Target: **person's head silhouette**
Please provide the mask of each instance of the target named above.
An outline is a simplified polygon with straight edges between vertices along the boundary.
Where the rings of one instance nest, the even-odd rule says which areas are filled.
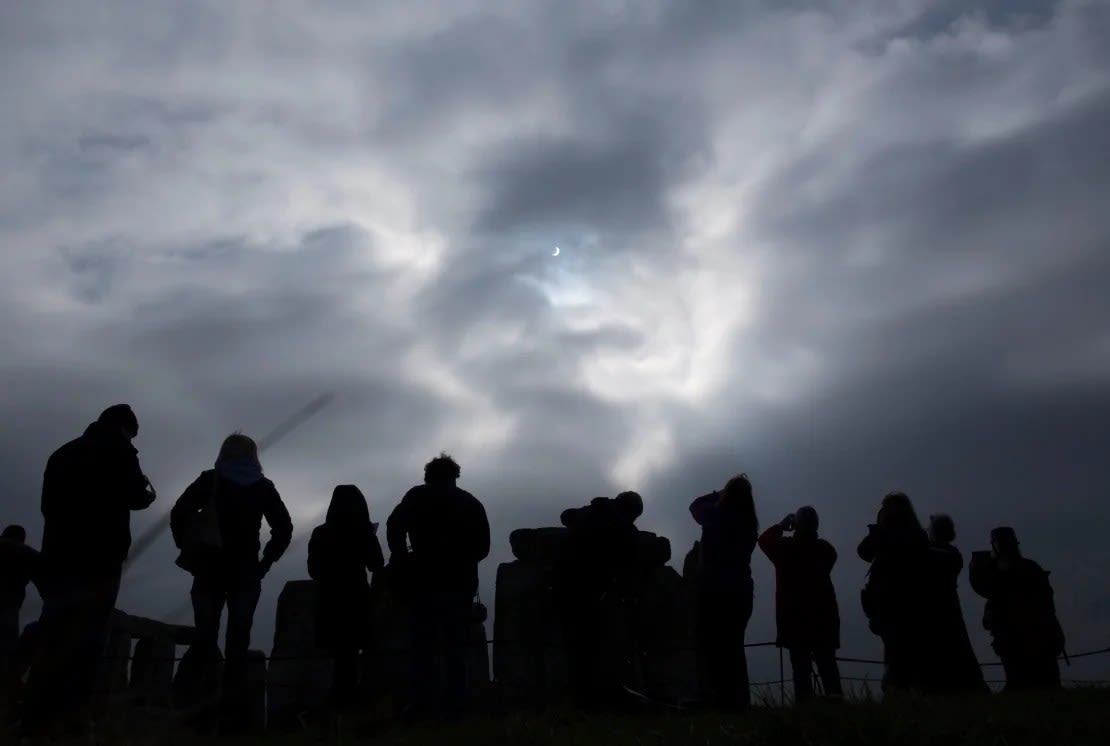
[[[643,501],[641,496],[637,493],[633,491],[625,491],[618,494],[614,499],[615,506],[618,512],[630,521],[634,522],[643,513]]]
[[[434,458],[425,465],[424,472],[425,485],[433,486],[454,486],[461,474],[461,469],[451,456],[442,452],[438,457]]]
[[[137,436],[139,429],[139,424],[135,414],[129,405],[120,403],[109,407],[99,415],[97,422],[112,429],[120,431],[129,441]]]
[[[8,540],[15,543],[22,544],[26,542],[27,533],[24,526],[13,524],[6,527],[0,535],[0,539]]]
[[[796,511],[795,516],[795,533],[799,535],[816,537],[818,533],[819,519],[817,511],[811,506],[803,506]]]
[[[929,536],[932,541],[937,544],[950,544],[955,541],[956,536],[956,532],[953,519],[948,514],[938,514],[930,517],[930,523],[928,531]]]

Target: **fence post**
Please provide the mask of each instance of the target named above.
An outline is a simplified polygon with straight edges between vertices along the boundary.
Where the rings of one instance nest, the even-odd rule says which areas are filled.
[[[778,648],[780,675],[780,704],[784,707],[786,703],[785,698],[785,679],[784,670],[783,649],[780,645]]]

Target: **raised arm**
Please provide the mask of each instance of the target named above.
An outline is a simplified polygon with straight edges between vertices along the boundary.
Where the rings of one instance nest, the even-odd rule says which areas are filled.
[[[758,539],[758,544],[760,548],[773,564],[778,564],[781,559],[784,539],[784,527],[780,524],[774,524],[762,532]]]
[[[857,551],[858,556],[866,562],[870,563],[874,561],[878,554],[880,539],[876,525],[870,525],[868,535],[862,540],[858,546]]]
[[[128,509],[134,511],[143,510],[147,508],[155,501],[156,494],[148,479],[143,473],[139,463],[137,452],[133,447],[128,446],[126,454],[121,457],[120,483],[118,487],[120,498],[124,500]]]
[[[968,575],[969,584],[978,595],[988,599],[992,598],[996,593],[997,566],[989,552],[973,552],[969,566]]]
[[[706,521],[710,519],[710,515],[717,504],[719,499],[719,493],[715,491],[696,498],[691,504],[689,508],[691,514],[694,520],[700,525],[704,525]]]

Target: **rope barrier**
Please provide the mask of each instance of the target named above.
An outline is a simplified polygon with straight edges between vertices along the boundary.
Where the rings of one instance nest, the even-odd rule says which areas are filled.
[[[316,660],[330,660],[331,656],[323,652],[310,654],[265,656],[265,661]],[[1110,654],[1110,647],[1057,657],[1058,661],[1072,660],[1106,654]],[[885,665],[883,660],[838,656],[835,660],[839,662],[873,665]],[[773,641],[745,643],[744,648],[782,647]],[[696,652],[694,647],[675,647],[671,648],[655,649],[660,652]],[[104,660],[123,660],[134,661],[134,655],[122,656],[105,655]],[[999,660],[980,663],[980,667],[992,667],[1003,665]],[[556,650],[564,646],[553,643],[547,643],[545,647]],[[165,661],[170,658],[154,656],[150,660]],[[486,646],[494,645],[497,640],[491,639],[484,642]],[[171,659],[177,663],[182,660],[184,656],[175,656]]]

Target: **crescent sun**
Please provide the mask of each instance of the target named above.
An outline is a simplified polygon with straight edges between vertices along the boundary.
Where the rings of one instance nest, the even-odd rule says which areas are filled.
[[[560,247],[556,246],[552,252],[552,256],[559,256],[560,254]]]

